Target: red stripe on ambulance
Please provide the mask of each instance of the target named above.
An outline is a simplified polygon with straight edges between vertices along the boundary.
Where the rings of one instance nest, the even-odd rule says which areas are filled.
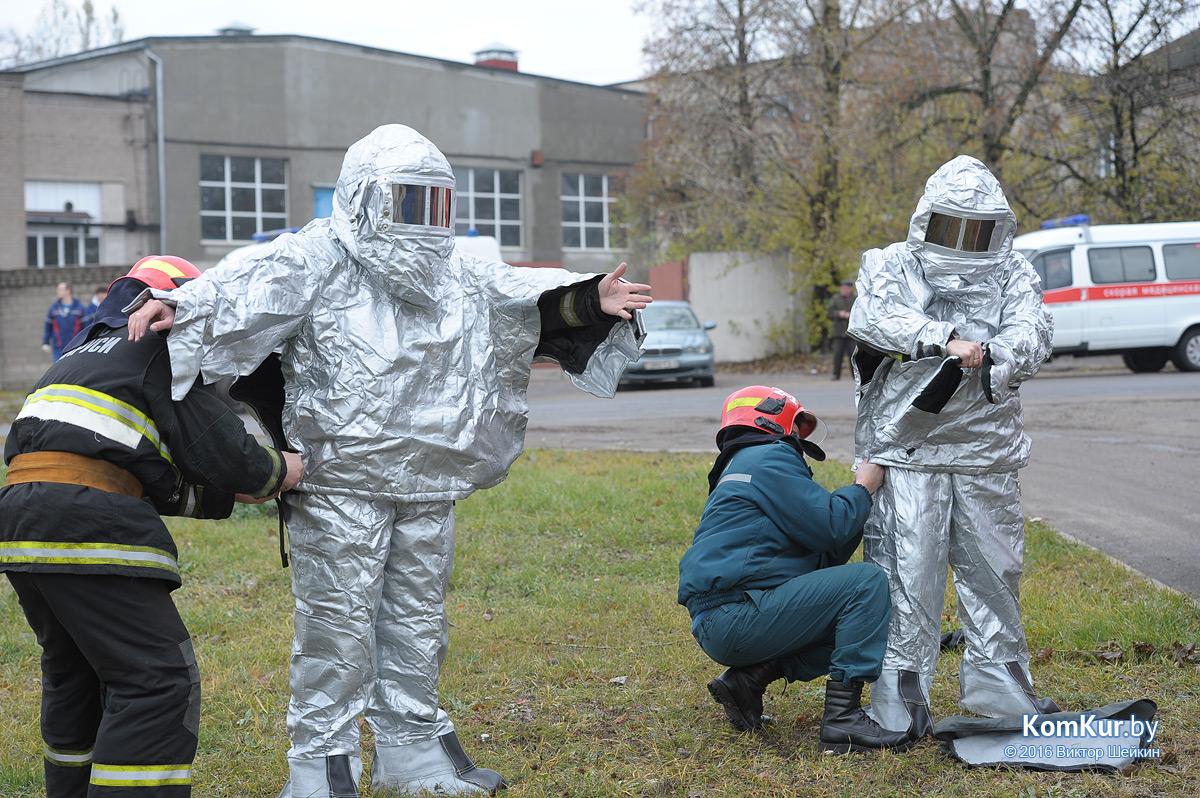
[[[1126,284],[1094,286],[1079,288],[1064,288],[1044,292],[1044,303],[1049,304],[1084,301],[1095,301],[1195,295],[1200,295],[1200,281],[1180,281],[1182,282]]]

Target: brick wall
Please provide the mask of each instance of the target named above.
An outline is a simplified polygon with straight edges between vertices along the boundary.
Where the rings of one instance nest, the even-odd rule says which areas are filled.
[[[63,268],[0,270],[0,389],[20,392],[29,391],[52,361],[51,355],[41,350],[47,308],[57,299],[55,291],[57,284],[64,280],[72,284],[75,296],[86,305],[90,301],[96,286],[109,283],[129,270],[127,266],[80,266]]]
[[[688,301],[687,278],[687,261],[675,261],[651,266],[649,270],[649,283],[652,287],[652,295],[655,299]]]

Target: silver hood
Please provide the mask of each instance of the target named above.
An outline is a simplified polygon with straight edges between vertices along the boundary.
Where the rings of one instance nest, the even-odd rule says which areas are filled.
[[[391,184],[410,184],[455,188],[453,171],[444,156],[429,140],[406,125],[393,124],[380,127],[348,149],[335,190],[331,220],[332,229],[341,243],[356,260],[369,266],[369,276],[380,288],[404,301],[427,309],[441,300],[448,260],[454,244],[453,228],[402,223],[392,203]],[[450,209],[450,220],[455,219],[453,202]]]
[[[966,155],[957,157],[940,167],[927,181],[924,192],[911,219],[906,246],[920,262],[926,279],[933,290],[943,296],[978,305],[985,305],[993,301],[997,287],[994,280],[989,280],[996,265],[1011,251],[1017,222],[999,182],[981,161]],[[941,214],[945,217],[995,223],[990,247],[986,251],[970,252],[929,244],[926,239],[933,214]]]

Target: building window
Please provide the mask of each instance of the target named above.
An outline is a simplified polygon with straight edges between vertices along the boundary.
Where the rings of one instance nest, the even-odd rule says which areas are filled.
[[[25,181],[25,198],[27,249],[27,266],[34,268],[98,264],[100,257],[100,231],[91,229],[95,220],[102,217],[102,189],[100,183],[53,181]]]
[[[287,227],[287,196],[286,159],[201,155],[201,239],[209,241],[249,241],[255,233]]]
[[[31,235],[27,235],[27,266],[35,268],[99,264],[99,237],[86,235],[74,229],[58,231],[43,230]]]
[[[496,237],[500,245],[506,247],[522,247],[521,180],[521,172],[516,170],[504,170],[461,168],[454,170],[458,195],[455,231],[455,235],[467,235],[473,229],[478,235]]]
[[[561,178],[561,215],[562,245],[564,249],[606,250],[624,247],[624,230],[612,222],[612,209],[618,190],[618,180],[607,175],[572,173],[562,173]]]

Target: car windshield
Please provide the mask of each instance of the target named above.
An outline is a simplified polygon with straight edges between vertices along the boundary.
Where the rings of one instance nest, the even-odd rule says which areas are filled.
[[[649,331],[678,330],[696,329],[700,327],[698,320],[689,306],[673,306],[650,304],[642,311],[645,328]]]

